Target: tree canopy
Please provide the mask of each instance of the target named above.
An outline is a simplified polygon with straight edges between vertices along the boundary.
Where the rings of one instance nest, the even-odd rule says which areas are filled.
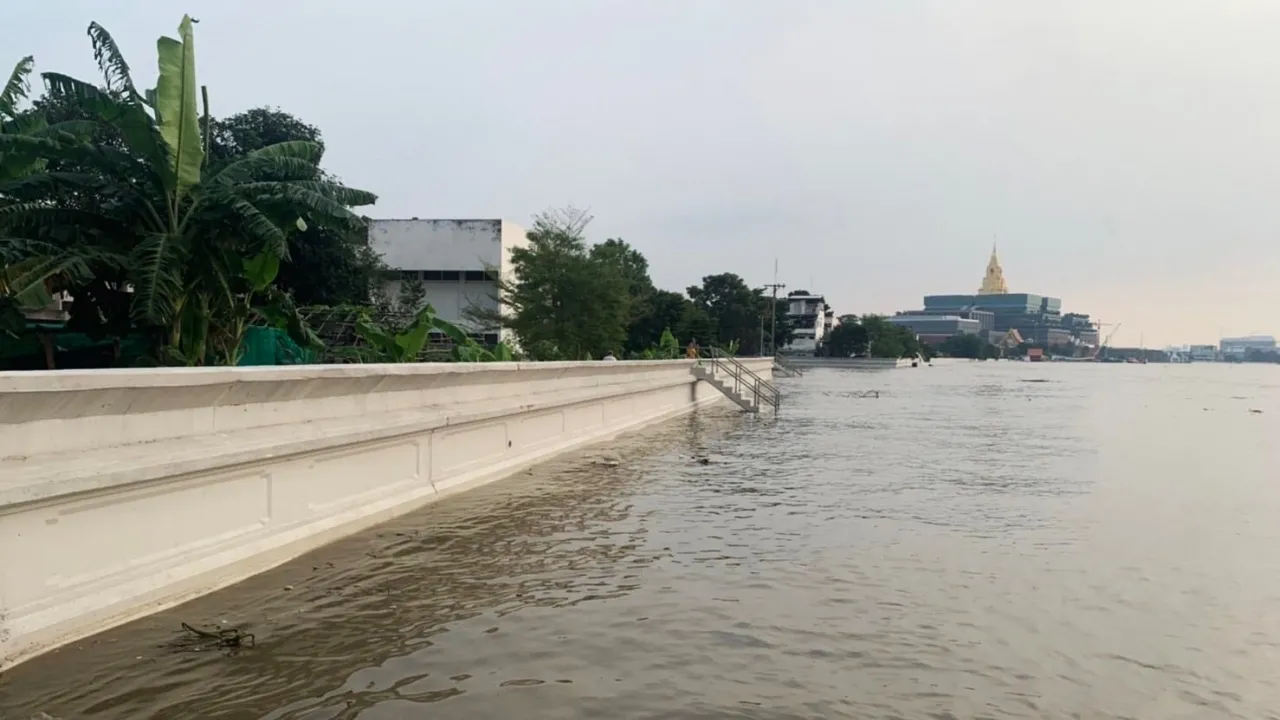
[[[915,357],[924,350],[916,335],[908,328],[889,322],[885,317],[877,315],[867,315],[860,317],[847,315],[841,317],[840,321],[828,338],[825,346],[827,354],[834,357],[844,357],[867,356],[881,358],[896,358]]]
[[[548,211],[538,216],[528,234],[529,246],[512,248],[511,261],[517,278],[515,282],[502,282],[501,293],[511,311],[506,322],[519,338],[522,349],[534,359],[581,359],[598,358],[623,346],[632,303],[633,284],[642,266],[635,266],[624,244],[615,244],[597,252],[587,246],[584,233],[592,218],[581,210]]]
[[[291,139],[219,156],[212,149],[212,119],[208,111],[208,91],[197,83],[193,20],[184,16],[176,38],[162,37],[157,44],[160,71],[155,88],[143,91],[135,86],[129,65],[106,29],[93,22],[87,31],[103,77],[98,85],[55,72],[44,73],[45,107],[70,117],[48,136],[30,131],[0,134],[0,155],[33,159],[26,171],[0,177],[0,254],[4,279],[0,303],[11,310],[41,306],[55,292],[68,292],[75,298],[70,325],[96,335],[118,335],[134,329],[150,336],[153,361],[183,364],[236,364],[250,322],[279,325],[304,343],[313,342],[295,313],[293,299],[276,284],[282,262],[290,260],[290,236],[316,226],[339,232],[359,232],[365,224],[350,208],[374,203],[374,194],[344,186],[319,170],[324,146],[311,139]]]
[[[320,129],[283,110],[266,106],[218,118],[210,113],[210,92],[196,78],[195,21],[184,15],[175,37],[161,37],[156,45],[160,72],[154,89],[138,88],[124,54],[104,27],[91,22],[87,34],[102,77],[90,82],[52,71],[42,74],[44,94],[30,98],[35,59],[19,59],[0,91],[0,334],[29,341],[36,331],[30,317],[63,293],[73,298],[64,330],[118,348],[123,340],[145,346],[145,361],[167,364],[237,364],[248,329],[255,324],[281,330],[302,345],[315,346],[317,338],[302,319],[319,311],[298,306],[332,306],[339,316],[359,317],[366,347],[382,349],[359,357],[418,358],[419,336],[455,328],[432,313],[420,283],[405,285],[403,303],[415,315],[403,328],[371,320],[373,291],[384,267],[370,247],[364,219],[355,209],[375,203],[374,194],[349,187],[321,167],[326,145]],[[510,253],[514,274],[497,282],[508,311],[497,313],[531,359],[578,359],[611,353],[627,357],[670,357],[691,341],[756,354],[787,345],[795,334],[785,298],[775,300],[732,272],[712,273],[682,293],[655,287],[644,255],[621,237],[588,242],[589,214],[569,208],[537,216],[524,246]]]
[[[732,272],[706,276],[701,284],[689,288],[687,295],[657,288],[650,277],[647,258],[627,242],[617,237],[592,245],[584,236],[591,219],[585,212],[569,208],[540,214],[528,235],[529,246],[511,252],[515,279],[500,280],[500,295],[511,311],[505,318],[485,318],[500,321],[517,334],[521,348],[535,359],[578,359],[589,356],[598,358],[609,352],[626,357],[667,357],[672,349],[696,340],[701,346],[716,345],[752,355],[769,348],[769,298]],[[777,301],[777,332],[780,346],[789,342],[793,333],[784,298]]]
[[[290,293],[298,305],[357,305],[367,303],[384,266],[376,252],[371,248],[367,231],[363,228],[349,229],[313,225],[290,235],[288,257],[282,264],[276,281],[278,286]],[[300,141],[314,143],[323,153],[324,145],[320,129],[282,110],[270,108],[256,108],[224,119],[211,121],[210,143],[211,153],[218,161],[228,162],[273,145]],[[322,170],[320,175],[332,181],[332,175]]]
[[[975,334],[962,333],[951,336],[938,345],[937,351],[944,356],[956,358],[985,359],[995,357],[998,349]]]

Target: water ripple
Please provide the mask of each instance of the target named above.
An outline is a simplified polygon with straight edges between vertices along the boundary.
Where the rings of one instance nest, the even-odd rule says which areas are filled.
[[[717,407],[457,497],[323,549],[241,584],[44,656],[0,677],[0,707],[17,719],[43,712],[59,718],[260,718],[286,720],[513,717],[530,718],[1280,718],[1280,675],[1280,483],[1273,482],[1280,459],[1280,387],[1273,368],[956,364],[886,373],[818,371],[782,383],[786,399],[781,417],[751,418]],[[235,625],[258,635],[259,648],[230,655],[175,644],[181,622]]]

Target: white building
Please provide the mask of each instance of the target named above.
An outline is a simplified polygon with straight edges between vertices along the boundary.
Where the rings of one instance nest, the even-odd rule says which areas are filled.
[[[793,340],[779,351],[797,354],[813,354],[822,342],[828,329],[827,308],[824,296],[804,293],[793,293],[788,296],[788,316],[794,328]],[[832,313],[832,322],[834,322],[834,313]]]
[[[1277,340],[1271,336],[1250,336],[1248,337],[1226,338],[1220,339],[1220,350],[1224,357],[1230,359],[1239,359],[1247,355],[1250,350],[1257,350],[1265,352],[1271,352],[1277,350]]]
[[[382,289],[391,298],[398,297],[404,280],[412,278],[421,281],[425,293],[424,302],[430,304],[441,318],[485,335],[486,342],[496,342],[499,329],[474,321],[468,311],[492,312],[501,310],[494,272],[509,280],[514,279],[510,257],[512,248],[527,246],[526,229],[502,219],[414,219],[371,220],[369,224],[370,244],[392,271]]]
[[[1198,345],[1194,344],[1188,346],[1186,353],[1188,358],[1193,361],[1207,362],[1211,362],[1218,359],[1218,350],[1217,346],[1211,345]]]

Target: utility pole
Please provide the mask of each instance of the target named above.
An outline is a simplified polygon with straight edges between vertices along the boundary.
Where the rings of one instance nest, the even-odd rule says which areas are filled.
[[[778,273],[778,261],[775,257],[774,282],[763,286],[772,290],[772,301],[770,307],[770,314],[771,318],[770,329],[771,336],[770,339],[771,351],[770,356],[775,358],[777,354],[776,339],[776,320],[777,296],[778,290],[786,287],[785,284],[778,283],[777,277]]]
[[[775,282],[763,286],[772,290],[772,301],[770,307],[770,331],[771,335],[770,339],[771,351],[770,356],[776,356],[777,352],[776,341],[776,322],[777,296],[778,290],[786,287],[785,284]]]

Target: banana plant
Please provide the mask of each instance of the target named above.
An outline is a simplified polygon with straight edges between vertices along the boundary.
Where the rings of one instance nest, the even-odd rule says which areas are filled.
[[[75,170],[52,172],[42,168],[21,179],[0,183],[0,193],[12,201],[0,208],[0,245],[14,237],[53,242],[91,258],[91,251],[127,259],[125,270],[115,285],[131,288],[131,319],[137,326],[155,329],[159,345],[189,364],[203,363],[212,351],[221,363],[233,359],[244,323],[244,306],[257,307],[259,300],[275,294],[251,280],[249,263],[265,254],[288,258],[288,233],[311,224],[354,230],[363,228],[363,220],[349,208],[374,203],[376,196],[329,180],[318,167],[324,148],[315,142],[286,142],[260,149],[220,168],[208,165],[209,118],[208,95],[197,83],[192,19],[184,15],[176,38],[161,37],[157,44],[159,77],[155,88],[141,93],[132,80],[130,68],[109,33],[95,22],[88,30],[105,83],[103,87],[54,72],[42,75],[50,96],[73,103],[123,142],[123,148],[86,141],[71,142],[64,136],[38,143],[0,140],[0,153],[19,146],[42,153],[41,158]],[[71,196],[110,198],[87,207],[62,199]],[[301,332],[295,342],[311,343]],[[94,265],[95,277],[106,270]]]
[[[675,359],[679,357],[681,353],[681,349],[678,341],[669,328],[664,328],[655,352],[653,353],[654,357],[646,359]]]
[[[439,321],[431,305],[426,305],[415,315],[413,321],[403,330],[397,333],[375,324],[365,312],[356,319],[355,331],[371,350],[370,361],[399,363],[414,362],[418,361],[430,338],[430,334],[436,327]]]
[[[85,136],[92,130],[91,123],[84,121],[67,122],[49,125],[42,114],[21,109],[22,102],[28,98],[30,90],[29,77],[34,70],[34,56],[26,56],[17,63],[0,91],[0,183],[27,177],[45,168],[43,153],[55,147],[58,140],[71,140]]]
[[[514,354],[510,346],[503,342],[499,342],[492,350],[484,348],[461,327],[442,319],[437,319],[437,329],[448,337],[452,343],[451,356],[453,360],[461,362],[509,362],[514,360]]]
[[[411,323],[401,331],[394,331],[378,324],[372,320],[367,309],[359,313],[355,325],[356,334],[365,342],[364,347],[341,353],[360,362],[383,362],[402,363],[419,361],[433,332],[445,335],[452,343],[450,357],[457,362],[508,362],[514,360],[514,353],[508,345],[501,343],[491,350],[482,347],[459,326],[437,316],[433,308],[428,304],[418,311]]]
[[[492,350],[479,345],[474,339],[468,338],[466,344],[455,344],[451,351],[453,359],[460,362],[511,362],[515,360],[515,355],[510,346],[503,342],[499,342]]]

